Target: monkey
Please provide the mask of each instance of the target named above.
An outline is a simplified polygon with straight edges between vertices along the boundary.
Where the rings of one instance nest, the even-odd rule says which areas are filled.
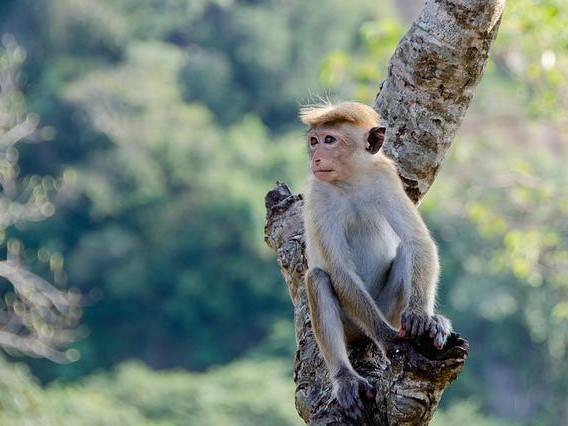
[[[300,120],[309,127],[307,136],[310,170],[304,208],[306,255],[309,267],[305,282],[311,321],[315,337],[329,372],[334,396],[348,416],[356,418],[362,415],[362,399],[374,399],[376,394],[369,382],[355,371],[348,358],[347,344],[366,336],[376,345],[387,365],[385,347],[400,338],[415,338],[427,333],[436,348],[442,349],[452,329],[449,320],[434,311],[440,269],[437,248],[416,207],[406,194],[393,161],[380,150],[385,139],[386,129],[379,114],[371,107],[355,102],[343,102],[336,105],[328,104],[305,106],[300,109]]]

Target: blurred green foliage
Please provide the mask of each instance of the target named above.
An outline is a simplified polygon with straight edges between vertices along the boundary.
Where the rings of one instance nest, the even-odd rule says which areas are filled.
[[[280,359],[260,362],[242,361],[213,369],[204,374],[173,370],[165,373],[154,372],[140,362],[126,362],[109,373],[94,375],[78,383],[65,385],[54,384],[42,389],[24,366],[9,364],[0,357],[0,370],[3,374],[0,380],[0,425],[36,425],[47,426],[72,425],[131,426],[146,425],[171,426],[176,425],[271,425],[278,426],[303,424],[294,410],[293,401],[294,387],[291,376],[289,361]]]
[[[0,4],[0,23],[28,52],[21,81],[29,110],[39,113],[42,125],[55,129],[52,142],[19,147],[21,175],[50,174],[65,188],[54,198],[55,214],[46,221],[11,228],[6,236],[23,242],[28,268],[59,284],[78,287],[93,303],[84,310],[84,338],[75,345],[82,355],[77,363],[61,366],[38,360],[24,360],[42,382],[60,379],[42,388],[25,368],[0,359],[0,424],[93,424],[296,424],[290,368],[294,347],[290,302],[273,257],[262,244],[263,196],[277,178],[301,191],[305,174],[304,148],[295,113],[299,104],[321,93],[371,103],[391,54],[407,25],[396,18],[398,3],[362,1],[191,0],[11,0]],[[519,0],[508,4],[495,48],[472,107],[436,183],[420,209],[440,246],[443,267],[440,308],[473,346],[465,371],[446,393],[434,424],[502,425],[507,421],[530,425],[564,424],[568,418],[568,234],[567,151],[568,5],[559,0]],[[154,372],[140,362],[155,368],[183,367],[197,372]],[[58,259],[58,276],[44,264],[53,255]]]

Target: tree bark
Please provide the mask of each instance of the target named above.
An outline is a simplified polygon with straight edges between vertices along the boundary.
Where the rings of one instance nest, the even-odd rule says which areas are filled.
[[[428,0],[420,16],[400,42],[389,64],[388,77],[383,83],[375,102],[374,107],[387,122],[386,142],[383,151],[396,162],[399,174],[411,199],[415,202],[419,202],[433,183],[443,159],[467,110],[487,60],[490,48],[495,38],[506,0]]]
[[[383,149],[395,162],[408,195],[417,204],[430,187],[468,107],[486,62],[490,48],[496,36],[505,0],[428,0],[419,18],[400,42],[391,60],[387,79],[383,82],[374,106],[387,122],[387,140]],[[469,348],[468,343],[457,334],[453,334],[440,352],[432,346],[429,339],[417,341],[401,340],[388,349],[387,354],[391,362],[389,367],[379,365],[379,356],[373,344],[365,342],[350,347],[350,358],[355,369],[378,389],[376,403],[366,407],[365,418],[359,425],[419,425],[428,423],[438,405],[443,391],[457,376],[463,367]],[[264,241],[275,251],[294,306],[294,319],[298,347],[295,361],[296,407],[303,420],[315,425],[338,425],[353,424],[342,413],[336,401],[331,398],[331,386],[325,365],[312,331],[303,279],[308,267],[304,253],[304,232],[302,216],[303,200],[301,194],[293,195],[285,184],[277,183],[275,188],[266,195],[267,221]]]

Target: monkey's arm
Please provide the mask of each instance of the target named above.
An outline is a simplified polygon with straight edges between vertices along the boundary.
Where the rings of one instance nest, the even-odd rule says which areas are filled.
[[[405,292],[409,294],[409,303],[402,315],[401,322],[401,336],[409,335],[415,338],[427,332],[433,340],[436,347],[441,349],[445,343],[451,332],[451,322],[441,315],[433,314],[439,274],[439,260],[436,246],[415,206],[407,196],[402,187],[394,169],[386,177],[381,188],[392,188],[387,191],[379,191],[379,203],[381,211],[391,226],[401,239],[401,244],[398,255],[393,264],[390,279],[400,280]]]
[[[311,240],[312,244],[316,244],[315,248],[323,262],[322,267],[330,274],[333,288],[342,308],[357,325],[382,349],[385,341],[392,341],[398,333],[387,323],[384,316],[366,289],[362,280],[356,272],[355,266],[351,256],[351,250],[343,233],[331,230],[327,232],[317,232]]]
[[[401,240],[400,254],[397,258],[397,262],[393,266],[393,275],[402,281],[402,285],[409,294],[409,303],[407,311],[429,315],[433,315],[435,299],[439,274],[439,262],[437,248],[416,207],[405,193],[394,168],[381,176],[380,189],[378,193],[380,211]]]

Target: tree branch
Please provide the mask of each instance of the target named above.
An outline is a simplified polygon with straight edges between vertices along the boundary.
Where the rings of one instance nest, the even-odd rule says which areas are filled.
[[[505,0],[429,0],[418,18],[399,44],[390,62],[388,77],[377,96],[375,107],[385,119],[388,127],[385,151],[396,163],[408,195],[418,203],[430,187],[468,107],[481,74],[497,31]],[[469,348],[467,342],[454,333],[442,351],[437,351],[428,339],[417,342],[402,340],[388,350],[391,365],[385,368],[378,365],[379,355],[371,342],[352,345],[350,357],[355,369],[372,383],[378,391],[376,404],[366,407],[366,419],[358,425],[427,424],[432,417],[443,391],[457,376],[463,367]],[[307,267],[302,216],[303,200],[301,195],[293,195],[285,184],[277,183],[276,187],[266,195],[267,221],[264,240],[275,252],[294,305],[294,319],[298,348],[295,361],[296,407],[304,421],[317,425],[343,425],[351,423],[342,413],[336,401],[330,399],[331,385],[325,365],[312,331],[303,279]]]
[[[488,57],[490,49],[497,33],[506,0],[428,0],[420,16],[400,42],[389,64],[388,77],[383,83],[375,102],[374,107],[387,122],[386,142],[383,151],[396,162],[400,176],[411,199],[415,202],[419,202],[431,186],[468,108]]]

